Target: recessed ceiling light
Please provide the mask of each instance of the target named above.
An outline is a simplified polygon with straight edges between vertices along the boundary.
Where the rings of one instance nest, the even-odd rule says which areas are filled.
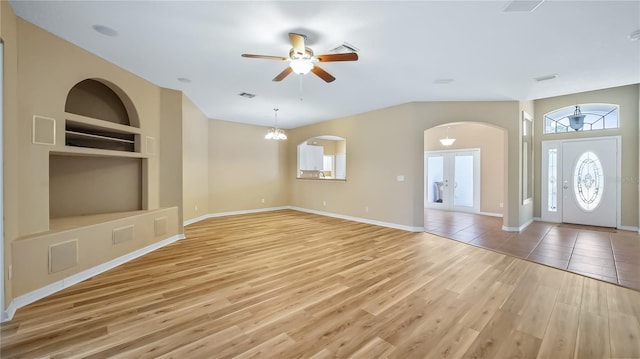
[[[558,77],[558,74],[550,74],[552,75],[547,75],[534,78],[534,80],[539,82],[544,81],[555,79]]]
[[[182,77],[181,77],[177,79],[179,82],[186,83],[190,83],[192,82],[191,79]]]
[[[247,98],[253,98],[257,95],[250,93],[244,92],[240,92],[242,93],[238,94],[239,96]]]
[[[503,12],[532,12],[536,9],[542,4],[544,0],[513,0],[504,8]]]
[[[103,35],[111,37],[116,37],[118,34],[118,32],[112,28],[102,25],[93,25],[92,28],[97,32]]]
[[[640,30],[635,30],[637,31],[632,32],[628,37],[631,41],[635,41],[640,40]]]
[[[440,78],[442,79],[437,79],[432,83],[437,84],[449,84],[453,82],[454,80],[455,79],[447,78]]]

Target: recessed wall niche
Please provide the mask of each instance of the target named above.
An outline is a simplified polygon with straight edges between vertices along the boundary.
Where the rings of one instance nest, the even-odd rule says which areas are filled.
[[[147,209],[143,201],[147,187],[144,176],[148,155],[141,153],[140,139],[143,135],[137,113],[131,100],[121,89],[111,82],[95,79],[86,79],[73,86],[67,94],[65,106],[65,122],[64,145],[49,152],[49,216],[51,220],[99,214],[128,212]]]
[[[106,81],[93,79],[86,79],[76,84],[68,93],[65,105],[65,111],[67,115],[65,123],[65,146],[91,148],[114,151],[139,152],[139,122],[135,108],[126,94],[116,86]]]
[[[133,118],[133,123],[130,117],[138,117],[136,116],[130,116],[125,103],[128,99],[123,100],[113,89],[98,80],[92,79],[86,79],[76,84],[68,93],[65,105],[65,112],[102,120],[127,126],[140,127],[137,119]]]

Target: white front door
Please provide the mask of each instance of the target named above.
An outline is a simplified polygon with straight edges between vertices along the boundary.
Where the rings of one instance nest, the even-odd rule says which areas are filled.
[[[425,207],[466,212],[479,212],[479,193],[480,189],[479,176],[479,149],[462,150],[431,152],[425,152]]]
[[[568,223],[581,224],[608,227],[617,227],[617,203],[618,183],[617,179],[618,167],[617,151],[618,147],[616,138],[594,140],[566,141],[562,143],[562,221]]]

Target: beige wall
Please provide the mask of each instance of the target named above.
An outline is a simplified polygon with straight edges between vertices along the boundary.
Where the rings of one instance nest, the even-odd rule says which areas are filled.
[[[183,182],[183,206],[184,220],[188,220],[209,213],[209,159],[208,155],[209,147],[209,121],[206,117],[193,103],[190,99],[183,95],[182,108],[182,133],[183,139],[182,152],[183,172],[182,170]]]
[[[511,137],[518,134],[518,102],[434,102],[430,103],[411,103],[302,127],[290,131],[288,144],[289,164],[288,176],[291,182],[291,205],[299,207],[391,223],[414,228],[424,227],[423,175],[424,171],[424,131],[435,126],[453,122],[483,122],[506,129]],[[319,135],[333,135],[345,138],[348,146],[347,157],[347,180],[338,182],[295,179],[296,160],[296,146],[304,140]],[[505,226],[519,227],[519,211],[518,200],[507,196],[507,191],[517,192],[518,142],[512,140],[508,145],[505,168],[516,167],[515,177],[505,181],[502,198],[510,198],[505,205]],[[398,182],[396,176],[404,176],[406,181]]]
[[[4,83],[3,98],[3,136],[2,140],[4,159],[3,157],[4,215],[4,222],[3,226],[4,234],[4,273],[8,274],[13,261],[11,254],[11,241],[18,237],[19,219],[18,209],[19,199],[18,191],[19,185],[18,169],[20,161],[18,157],[9,155],[19,153],[18,138],[18,120],[17,91],[11,89],[17,89],[18,81],[17,75],[18,71],[17,27],[16,23],[17,19],[8,1],[0,1],[0,38],[4,44],[4,64],[3,79]],[[4,277],[5,303],[1,303],[6,307],[13,296],[12,286],[13,280]]]
[[[18,37],[20,65],[18,71],[20,82],[18,89],[19,145],[20,155],[27,160],[20,161],[19,176],[20,185],[19,190],[19,228],[21,236],[48,230],[49,206],[48,160],[50,151],[64,148],[64,108],[68,91],[77,83],[87,78],[106,79],[121,88],[130,98],[135,105],[140,119],[143,138],[149,136],[159,139],[160,89],[154,85],[31,24],[18,18]],[[159,207],[159,156],[150,156],[146,163],[145,208],[154,209]],[[31,144],[32,118],[35,115],[56,119],[56,146]],[[96,200],[100,200],[101,191],[95,190]],[[146,153],[146,141],[142,141],[142,150]]]
[[[156,150],[148,153],[147,143],[170,143],[176,139],[174,133],[168,131],[161,137],[160,128],[161,92],[160,88],[118,67],[16,17],[7,2],[3,1],[0,27],[2,39],[5,44],[4,135],[5,234],[4,241],[6,263],[5,274],[12,265],[13,280],[5,282],[7,304],[16,297],[58,280],[60,275],[32,269],[46,267],[48,246],[59,241],[78,239],[79,256],[77,264],[63,273],[68,276],[135,250],[177,234],[182,225],[178,220],[178,208],[168,208],[165,213],[160,210],[160,170],[161,154]],[[50,220],[49,201],[50,196],[49,169],[50,153],[65,153],[65,104],[68,91],[77,83],[88,78],[104,79],[114,84],[124,91],[135,105],[140,121],[141,136],[140,148],[144,158],[142,174],[143,180],[136,191],[141,192],[142,207],[149,210],[119,220],[134,225],[141,238],[119,246],[112,243],[111,229],[116,222],[86,224],[85,218],[79,217],[63,230],[54,229],[52,224],[59,219]],[[34,115],[55,119],[55,145],[32,144],[32,119]],[[77,196],[84,195],[93,197],[86,203],[110,202],[113,191],[101,191],[94,176],[85,172],[85,179],[75,182]],[[152,230],[156,214],[167,218],[168,231],[155,236]],[[181,177],[181,167],[177,172]],[[54,192],[53,197],[61,195]]]
[[[480,201],[480,211],[485,213],[502,214],[504,207],[503,189],[504,185],[504,147],[506,140],[506,135],[504,130],[494,127],[478,123],[467,123],[463,124],[453,124],[441,127],[432,128],[424,132],[424,151],[437,151],[476,148],[480,149],[480,182],[481,186]],[[456,139],[453,145],[445,147],[438,140],[447,136],[447,131],[450,138]]]
[[[542,99],[535,100],[535,111],[536,115],[534,124],[535,148],[536,154],[541,154],[541,141],[580,138],[611,136],[622,136],[622,176],[621,180],[622,190],[622,212],[621,225],[626,226],[638,226],[638,177],[639,169],[638,146],[639,124],[640,120],[638,99],[640,84],[625,86]],[[601,131],[574,132],[562,134],[543,134],[544,122],[544,115],[554,110],[565,107],[585,103],[605,103],[618,104],[620,108],[619,116],[620,128]],[[536,175],[535,188],[539,189],[541,185],[540,173],[541,167],[541,156],[537,155],[535,159],[535,169]],[[535,206],[535,216],[540,216],[541,200],[539,191],[537,191],[534,198]]]
[[[287,196],[287,183],[285,179],[286,159],[285,147],[292,141],[270,141],[263,138],[269,128],[210,119],[209,121],[209,213],[215,213],[282,206],[288,205]]]
[[[183,197],[183,193],[182,189],[183,185],[182,126],[182,93],[175,90],[165,89],[161,89],[160,129],[162,136],[161,140],[156,146],[162,159],[160,166],[160,176],[159,180],[160,194],[160,207],[169,207],[176,206],[180,208],[178,212],[179,233],[183,233],[183,213],[182,209]]]

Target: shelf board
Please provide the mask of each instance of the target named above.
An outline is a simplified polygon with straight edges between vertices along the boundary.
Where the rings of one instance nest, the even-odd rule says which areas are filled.
[[[88,117],[70,113],[65,112],[65,117],[67,121],[71,121],[78,125],[84,126],[89,129],[107,129],[111,131],[127,134],[140,134],[143,132],[140,128],[128,126],[98,119]]]
[[[85,147],[66,146],[50,150],[50,153],[54,154],[65,155],[90,156],[120,157],[135,158],[149,158],[149,155],[137,152],[132,152],[91,148]]]
[[[134,144],[135,142],[131,140],[122,139],[118,138],[92,134],[79,132],[75,131],[67,130],[64,132],[69,135],[79,136],[80,137],[97,139],[116,142],[120,142],[125,143]]]

